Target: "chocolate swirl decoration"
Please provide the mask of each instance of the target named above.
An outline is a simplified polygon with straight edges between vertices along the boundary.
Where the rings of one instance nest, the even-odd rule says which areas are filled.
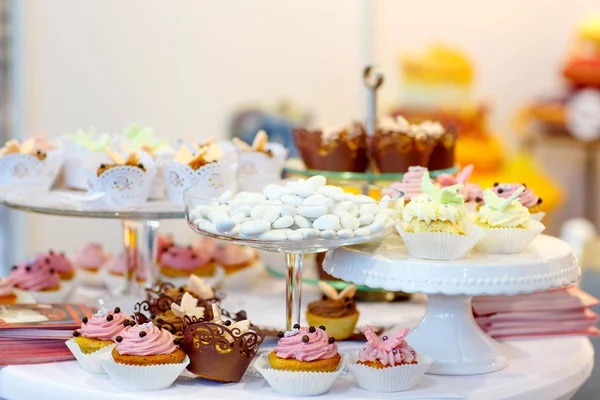
[[[153,314],[153,310],[157,310],[158,309],[146,300],[145,301],[139,302],[134,305],[134,313],[132,314],[132,318],[138,325],[153,321],[157,316],[156,314]],[[182,333],[181,327],[179,328],[174,324],[170,322],[162,319],[160,325],[167,330],[173,334]]]
[[[173,289],[177,286],[167,282],[158,282],[155,287],[145,289],[146,295],[146,301],[150,307],[149,312],[153,316],[170,311],[172,303],[180,303],[183,295],[186,291],[184,287],[180,289],[175,296],[169,294],[169,292],[173,293]],[[212,317],[211,307],[213,303],[218,304],[225,298],[225,293],[216,293],[214,298],[207,299],[198,298],[198,306],[204,307],[207,313],[206,319],[210,320]]]

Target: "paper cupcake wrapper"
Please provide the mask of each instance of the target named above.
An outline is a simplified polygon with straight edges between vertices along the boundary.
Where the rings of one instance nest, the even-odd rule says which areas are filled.
[[[174,161],[166,162],[162,168],[162,173],[164,177],[168,199],[177,204],[183,204],[183,194],[185,190],[191,187],[197,188],[195,194],[202,197],[211,198],[220,196],[224,191],[231,191],[235,192],[237,188],[236,176],[234,167],[235,155],[225,156],[218,162],[208,164],[196,170],[193,169],[186,164]]]
[[[481,252],[495,254],[509,254],[518,253],[524,250],[545,228],[543,224],[537,221],[529,221],[527,229],[513,228],[484,228],[485,237],[476,245],[476,250]]]
[[[116,363],[109,353],[109,357],[101,357],[101,363],[106,372],[114,385],[125,390],[138,391],[162,390],[170,387],[184,370],[190,362],[187,356],[181,363],[177,364],[152,365],[144,366],[135,366]]]
[[[545,217],[546,213],[544,212],[539,212],[531,214],[531,219],[535,221],[541,222],[544,217]]]
[[[98,177],[95,170],[88,169],[88,182],[90,191],[105,193],[116,206],[123,207],[128,207],[137,206],[145,203],[148,199],[156,175],[157,169],[152,157],[147,153],[140,151],[140,161],[144,166],[146,171],[134,166],[119,166],[111,168],[103,173]]]
[[[101,363],[102,359],[109,355],[112,350],[116,345],[115,344],[104,347],[91,354],[84,354],[77,343],[75,343],[74,339],[68,339],[65,343],[77,360],[82,369],[93,374],[107,374]]]
[[[417,360],[419,364],[410,364],[380,369],[373,368],[360,364],[356,364],[358,357],[356,352],[346,356],[346,365],[359,387],[365,390],[377,392],[398,392],[408,390],[414,388],[434,361],[431,357],[424,355],[418,355]]]
[[[59,150],[52,150],[47,153],[46,159],[40,160],[35,156],[24,154],[9,154],[0,158],[0,186],[19,186],[23,185],[32,186],[45,190],[49,190],[60,172],[63,161],[63,153]]]
[[[83,190],[87,190],[89,187],[88,179],[89,171],[95,171],[101,163],[110,163],[111,161],[107,154],[104,152],[95,152],[74,144],[66,149],[63,173],[64,184],[71,188]]]
[[[282,173],[288,151],[282,145],[275,143],[268,143],[266,147],[272,152],[273,156],[270,157],[263,153],[254,151],[239,151],[239,161],[237,175],[239,190],[242,191],[246,190],[259,191],[267,185],[281,180]]]
[[[77,273],[77,281],[89,286],[101,286],[105,284],[105,280],[100,269],[98,272],[93,272],[82,268],[78,268]]]
[[[466,222],[464,227],[466,235],[462,235],[440,232],[410,233],[405,231],[405,224],[402,222],[396,225],[396,228],[406,245],[411,256],[416,258],[446,260],[454,260],[464,258],[484,236],[483,230],[472,223]]]
[[[263,354],[255,363],[255,367],[274,390],[279,393],[296,396],[311,396],[320,395],[328,392],[333,384],[344,368],[344,364],[342,361],[335,372],[315,372],[293,371],[287,371],[272,369],[269,363],[267,354]]]
[[[29,294],[35,299],[36,303],[59,303],[64,302],[71,292],[72,292],[73,286],[71,283],[64,283],[64,281],[61,281],[59,290],[51,291],[27,291],[28,295]]]

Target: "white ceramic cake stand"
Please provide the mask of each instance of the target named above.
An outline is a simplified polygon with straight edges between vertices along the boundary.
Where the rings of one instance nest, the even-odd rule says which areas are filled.
[[[374,288],[412,293],[419,292],[428,294],[429,302],[426,314],[418,325],[408,335],[407,340],[415,349],[434,358],[434,363],[427,373],[447,375],[469,375],[493,372],[506,367],[508,363],[507,359],[501,352],[498,344],[478,327],[472,314],[471,301],[473,295],[512,295],[556,288],[576,282],[580,276],[579,266],[570,246],[557,238],[541,234],[523,253],[507,255],[484,254],[475,252],[468,258],[462,260],[446,261],[416,259],[411,257],[399,235],[393,234],[381,242],[341,248],[329,252],[324,261],[324,269],[337,278]]]

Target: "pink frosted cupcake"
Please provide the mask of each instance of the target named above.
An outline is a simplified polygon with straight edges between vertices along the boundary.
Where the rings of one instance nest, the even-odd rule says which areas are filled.
[[[75,275],[75,270],[72,264],[66,256],[64,252],[57,253],[50,249],[48,253],[40,253],[35,256],[38,261],[46,263],[48,267],[52,269],[58,273],[61,280],[65,280],[68,281],[73,279]]]
[[[83,247],[80,251],[73,259],[73,263],[76,269],[78,269],[78,276],[83,282],[92,285],[99,285],[104,283],[104,280],[100,274],[100,272],[105,265],[112,259],[111,255],[103,249],[102,245],[98,243],[90,243]]]
[[[404,199],[406,205],[412,198],[422,194],[421,185],[422,180],[424,173],[428,171],[427,168],[419,166],[412,166],[408,168],[408,172],[405,173],[401,181],[392,183],[390,187],[394,189],[398,190],[404,193]]]
[[[474,165],[468,165],[461,170],[456,176],[449,174],[441,174],[436,179],[436,183],[441,187],[448,187],[460,184],[464,185],[458,190],[458,193],[464,195],[465,203],[473,209],[478,210],[481,206],[485,205],[483,194],[483,189],[478,184],[467,182],[471,175],[474,169]]]
[[[138,324],[128,327],[116,338],[117,346],[113,348],[109,357],[101,361],[104,368],[114,385],[123,389],[139,391],[144,390],[159,390],[169,388],[189,363],[189,359],[179,346],[181,340],[159,325],[155,325],[151,322],[142,324]]]
[[[92,373],[105,373],[100,363],[100,356],[109,352],[115,347],[115,340],[129,325],[129,316],[116,307],[111,313],[105,309],[101,309],[92,316],[83,318],[81,328],[73,332],[73,339],[68,340],[66,344],[78,361],[80,366],[85,370]]]
[[[376,335],[370,326],[366,324],[364,333],[367,340],[365,347],[359,352],[349,356],[348,367],[360,388],[367,390],[381,392],[397,392],[413,388],[433,362],[430,357],[420,355],[406,342],[405,338],[410,329],[404,329],[392,334],[380,337]]]
[[[285,394],[299,396],[312,396],[327,393],[342,370],[343,364],[338,350],[338,346],[333,337],[326,333],[324,327],[302,327],[295,325],[291,331],[278,333],[279,340],[275,349],[268,354],[261,356],[255,365],[261,374],[275,391]]]
[[[216,265],[213,259],[213,252],[208,250],[200,251],[191,246],[184,247],[182,246],[172,246],[169,250],[162,255],[159,261],[160,270],[162,275],[169,278],[186,278],[192,274],[199,276],[206,277],[214,276]]]
[[[160,260],[161,256],[169,250],[170,248],[174,246],[174,243],[171,236],[162,234],[158,236],[157,241],[157,260]]]
[[[214,256],[216,263],[222,266],[226,273],[227,274],[232,274],[254,265],[259,259],[258,253],[255,249],[245,246],[229,243],[217,246]]]
[[[29,292],[37,301],[42,302],[60,301],[64,295],[61,291],[61,287],[60,278],[57,272],[50,268],[45,262],[38,260],[34,260],[31,262],[21,264],[13,267],[9,278],[16,288]]]
[[[540,221],[545,215],[541,207],[542,199],[536,195],[533,191],[524,184],[515,183],[511,184],[505,183],[498,183],[496,182],[492,190],[499,198],[507,199],[516,191],[523,186],[526,188],[517,198],[521,204],[528,209],[534,220]]]

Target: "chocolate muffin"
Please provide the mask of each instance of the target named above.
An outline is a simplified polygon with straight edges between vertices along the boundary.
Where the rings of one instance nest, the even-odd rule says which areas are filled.
[[[354,123],[349,126],[336,130],[318,130],[296,129],[293,132],[294,140],[308,170],[318,170],[342,172],[365,172],[369,164],[367,138],[366,132],[363,125],[358,123]]]

